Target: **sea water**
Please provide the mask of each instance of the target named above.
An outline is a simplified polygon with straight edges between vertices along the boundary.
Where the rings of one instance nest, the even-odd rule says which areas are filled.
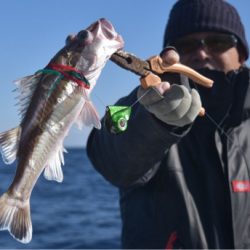
[[[33,237],[31,242],[27,244],[22,244],[13,239],[7,231],[0,231],[0,249],[12,248],[35,249],[77,249],[120,248],[120,232],[121,224],[119,210],[119,203],[118,190],[110,184],[98,173],[94,169],[87,157],[85,149],[81,148],[70,148],[65,156],[65,165],[63,166],[64,178],[62,183],[47,180],[41,175],[33,190],[31,197],[31,213],[33,228]],[[15,176],[16,164],[5,165],[0,158],[0,193],[5,192]]]

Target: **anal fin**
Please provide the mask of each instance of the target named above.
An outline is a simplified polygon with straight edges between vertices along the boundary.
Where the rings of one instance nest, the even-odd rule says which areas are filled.
[[[64,165],[64,159],[63,152],[68,152],[61,146],[59,149],[48,162],[46,165],[44,172],[44,177],[48,180],[53,180],[58,182],[62,182],[63,180],[63,173],[61,165]]]

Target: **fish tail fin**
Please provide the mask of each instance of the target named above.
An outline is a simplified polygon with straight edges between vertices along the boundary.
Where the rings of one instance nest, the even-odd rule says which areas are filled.
[[[0,149],[2,156],[3,160],[6,164],[10,164],[14,162],[16,158],[17,150],[19,143],[21,131],[21,129],[20,127],[16,127],[5,132],[0,133]]]
[[[9,195],[8,193],[4,193],[0,198],[0,230],[8,230],[13,237],[14,238],[18,241],[22,243],[28,243],[31,241],[32,235],[32,226],[30,214],[30,204],[29,200],[25,202],[19,201],[21,200],[16,200]]]
[[[101,127],[100,119],[98,113],[95,108],[91,101],[90,100],[86,100],[84,105],[78,117],[76,122],[79,128],[81,129],[83,126],[83,124],[87,126],[94,125],[95,128],[100,129]]]

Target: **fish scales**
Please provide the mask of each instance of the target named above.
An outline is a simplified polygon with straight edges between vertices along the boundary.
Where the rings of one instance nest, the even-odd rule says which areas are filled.
[[[27,193],[27,197],[29,197],[31,191],[42,171],[47,159],[53,151],[56,142],[59,135],[65,131],[59,130],[61,129],[52,130],[53,126],[48,125],[52,122],[56,124],[61,121],[63,116],[64,118],[67,113],[69,113],[68,110],[60,115],[60,117],[57,117],[59,111],[54,107],[59,104],[58,98],[66,96],[64,92],[68,84],[73,84],[69,81],[65,80],[60,82],[60,84],[55,90],[48,98],[44,105],[39,109],[40,115],[38,115],[39,118],[35,124],[30,129],[32,134],[28,137],[32,139],[31,140],[23,142],[21,137],[20,145],[20,149],[29,149],[26,151],[22,151],[19,158],[20,160],[20,168],[18,168],[18,171],[13,183],[20,183],[17,189],[26,190],[31,190]],[[72,103],[74,107],[75,102],[79,102],[76,98],[66,99],[74,102]],[[81,92],[78,86],[75,91]],[[27,161],[31,163],[26,167]],[[43,80],[39,83],[43,86]],[[21,180],[25,180],[25,183],[21,182]],[[34,109],[31,104],[32,112]],[[24,123],[25,125],[26,116],[24,119]],[[80,94],[78,98],[82,98]],[[36,166],[33,166],[35,162]],[[64,110],[60,109],[62,111]]]
[[[27,243],[31,241],[32,237],[32,225],[30,211],[30,198],[33,188],[42,172],[44,171],[44,177],[50,180],[62,182],[63,178],[63,173],[61,167],[64,163],[63,152],[65,151],[63,147],[63,142],[73,124],[76,123],[80,126],[93,124],[96,128],[100,128],[100,121],[97,113],[90,99],[90,94],[105,64],[112,54],[123,47],[124,43],[122,38],[115,30],[112,24],[104,18],[98,20],[87,28],[67,38],[65,47],[58,52],[50,61],[48,65],[45,69],[37,71],[35,75],[25,77],[17,81],[17,88],[20,92],[18,98],[20,105],[21,122],[19,126],[8,131],[0,133],[0,146],[3,159],[6,164],[10,164],[17,160],[17,168],[15,176],[9,188],[0,198],[0,230],[8,230],[15,239],[23,243]]]

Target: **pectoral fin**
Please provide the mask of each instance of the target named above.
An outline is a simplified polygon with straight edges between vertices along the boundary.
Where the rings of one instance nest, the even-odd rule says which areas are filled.
[[[76,122],[80,130],[83,126],[84,125],[89,126],[93,125],[95,128],[99,129],[101,128],[101,124],[100,121],[99,116],[95,108],[90,100],[86,101],[80,113],[78,118],[77,118]]]
[[[17,151],[19,144],[20,136],[21,132],[21,128],[19,126],[8,131],[1,133],[0,134],[0,149],[2,156],[3,160],[6,164],[10,164],[14,162],[16,158]]]

